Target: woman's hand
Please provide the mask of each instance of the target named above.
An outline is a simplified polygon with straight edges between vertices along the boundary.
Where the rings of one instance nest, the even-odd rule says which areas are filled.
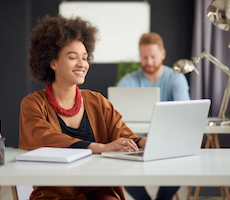
[[[114,141],[107,144],[95,143],[91,143],[88,147],[88,149],[91,149],[93,153],[99,153],[113,151],[123,151],[127,152],[136,151],[138,150],[138,148],[136,144],[132,139],[124,138],[119,138]]]
[[[105,144],[105,147],[104,152],[115,151],[122,151],[126,152],[137,151],[138,149],[137,145],[136,144],[132,139],[124,138],[119,138],[114,141],[107,144]]]

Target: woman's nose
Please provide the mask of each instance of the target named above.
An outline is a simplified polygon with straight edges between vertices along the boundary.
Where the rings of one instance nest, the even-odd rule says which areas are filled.
[[[81,59],[79,58],[77,61],[77,66],[82,67],[86,66],[85,65],[85,62]]]

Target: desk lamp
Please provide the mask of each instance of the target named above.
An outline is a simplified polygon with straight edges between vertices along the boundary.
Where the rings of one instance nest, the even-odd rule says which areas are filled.
[[[221,29],[226,31],[230,31],[230,0],[216,0],[212,2],[212,4],[208,7],[207,12],[207,16],[214,25]]]
[[[228,78],[228,82],[225,90],[221,105],[218,117],[222,118],[223,120],[223,122],[221,122],[221,125],[226,125],[226,118],[225,114],[229,100],[230,94],[230,71],[228,67],[223,64],[217,59],[206,51],[203,51],[200,55],[199,57],[192,58],[192,60],[188,60],[184,59],[177,61],[173,66],[174,73],[178,74],[182,73],[183,74],[190,73],[188,72],[195,71],[198,75],[199,73],[195,66],[202,58],[206,58],[211,62],[218,67],[229,76]]]
[[[177,74],[182,73],[184,74],[190,72],[194,70],[199,75],[198,71],[195,66],[201,59],[205,57],[206,58],[215,65],[228,75],[228,79],[227,86],[226,86],[219,113],[218,117],[220,117],[222,122],[220,124],[213,122],[209,121],[209,125],[211,126],[216,125],[230,125],[230,121],[225,121],[227,120],[225,115],[229,100],[230,92],[230,72],[229,68],[224,65],[218,60],[213,56],[205,51],[203,51],[200,55],[199,57],[194,58],[191,60],[180,60],[175,63],[173,67],[175,73]],[[226,31],[230,31],[230,0],[216,0],[211,3],[207,10],[207,16],[214,25],[221,29]],[[196,189],[194,195],[194,199],[198,197],[200,189],[200,187],[196,187]],[[219,147],[219,141],[215,139],[216,147]],[[229,189],[225,186],[226,195],[227,194],[229,193]],[[208,137],[208,139],[211,143],[213,136],[209,135],[212,137]],[[192,188],[191,186],[190,189],[190,193],[191,195]],[[224,194],[223,188],[222,187],[221,190]],[[228,46],[230,49],[230,42]],[[218,138],[217,134],[214,134],[217,136],[215,138]]]
[[[212,55],[205,51],[204,51],[197,57],[191,59],[193,60],[187,60],[183,59],[176,62],[173,67],[174,71],[174,73],[178,74],[181,73],[185,74],[194,70],[198,75],[199,73],[195,66],[202,58],[206,58],[215,65],[228,75],[228,81],[225,90],[220,109],[218,117],[221,118],[221,125],[230,125],[230,121],[225,121],[227,120],[225,115],[229,100],[230,94],[230,71],[228,67],[223,64],[216,58]],[[226,31],[230,31],[230,0],[216,0],[211,3],[207,10],[207,16],[214,25],[221,29]],[[228,46],[230,49],[230,42]]]

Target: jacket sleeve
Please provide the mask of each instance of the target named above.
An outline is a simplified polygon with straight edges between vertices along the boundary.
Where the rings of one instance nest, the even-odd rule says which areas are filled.
[[[121,137],[133,139],[136,142],[142,138],[144,138],[136,135],[122,120],[122,115],[116,110],[115,109],[111,103],[111,102],[101,95],[100,96],[100,100],[102,108],[105,121],[110,141],[113,141]]]
[[[49,112],[45,106],[35,98],[32,96],[27,96],[22,100],[20,110],[19,134],[19,148],[27,150],[30,150],[45,146],[48,147],[56,147],[65,148],[81,140],[72,137],[65,134],[61,132],[61,129],[55,112]]]

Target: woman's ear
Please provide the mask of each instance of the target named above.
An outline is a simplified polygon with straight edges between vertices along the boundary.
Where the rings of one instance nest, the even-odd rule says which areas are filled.
[[[52,60],[50,63],[50,67],[54,70],[56,70],[57,65],[56,64],[56,60]]]

